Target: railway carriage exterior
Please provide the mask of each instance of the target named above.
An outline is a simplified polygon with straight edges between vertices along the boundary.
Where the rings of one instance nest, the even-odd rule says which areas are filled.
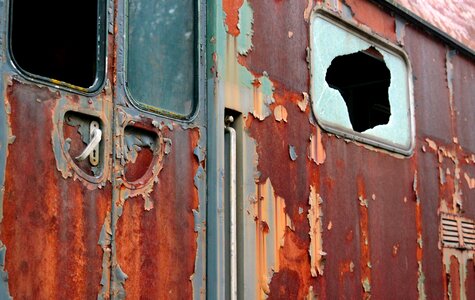
[[[122,0],[52,1],[0,0],[0,299],[475,299],[475,46],[475,1],[341,0],[197,0],[170,1]]]

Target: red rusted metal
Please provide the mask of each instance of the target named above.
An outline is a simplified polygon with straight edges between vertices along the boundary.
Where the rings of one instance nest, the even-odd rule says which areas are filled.
[[[460,41],[475,50],[475,43],[472,38],[475,33],[475,25],[472,23],[475,16],[475,1],[471,0],[465,0],[445,2],[436,0],[413,1],[409,0],[394,0],[398,3],[416,14],[427,21]]]
[[[49,89],[14,81],[8,88],[6,96],[11,107],[10,124],[16,140],[9,146],[3,207],[4,217],[1,224],[2,241],[8,248],[5,266],[9,273],[9,286],[11,295],[16,299],[65,299],[96,298],[99,291],[102,272],[102,250],[98,245],[98,238],[107,213],[110,209],[111,186],[107,185],[101,190],[89,191],[80,181],[64,180],[56,168],[51,139],[53,109],[60,94]]]
[[[193,293],[190,276],[194,271],[197,247],[193,210],[198,210],[198,194],[194,184],[194,177],[198,167],[198,162],[192,151],[185,151],[185,149],[193,149],[198,145],[199,135],[199,130],[184,130],[176,126],[172,131],[167,132],[166,136],[171,139],[173,149],[165,159],[163,169],[159,177],[158,182],[151,193],[154,208],[148,211],[144,209],[144,201],[141,196],[128,199],[123,206],[123,213],[118,223],[117,234],[117,255],[122,269],[129,277],[124,285],[128,296],[132,299],[158,299],[175,298],[188,299],[192,297]]]
[[[243,174],[239,174],[239,189],[250,188],[250,194],[241,195],[242,223],[249,219],[252,227],[238,227],[256,239],[241,239],[238,249],[251,244],[253,259],[241,257],[240,266],[255,262],[254,273],[239,274],[255,298],[284,299],[324,299],[357,298],[434,299],[475,297],[475,268],[472,251],[443,247],[440,240],[440,213],[448,213],[475,220],[475,150],[474,127],[475,63],[473,58],[458,53],[420,27],[403,22],[386,8],[365,0],[325,1],[219,0],[210,4],[220,8],[213,22],[223,27],[224,37],[211,31],[210,42],[224,49],[210,55],[209,68],[215,81],[207,103],[218,102],[241,113],[238,144],[249,146],[240,148]],[[198,183],[209,165],[204,154],[202,139],[207,137],[204,105],[196,122],[187,123],[168,119],[136,109],[129,103],[120,78],[123,42],[118,24],[109,34],[109,83],[92,99],[13,77],[14,69],[5,75],[5,107],[11,107],[6,123],[15,137],[8,146],[1,239],[7,248],[5,268],[9,274],[8,287],[13,298],[70,299],[121,297],[148,299],[189,298],[206,295],[205,287],[195,287],[196,265],[206,257],[206,247],[218,247],[226,242],[207,245],[204,239],[205,225],[197,215],[208,203],[201,196],[206,186]],[[312,9],[321,5],[338,17],[401,47],[409,59],[413,85],[415,124],[415,147],[412,155],[404,156],[331,134],[320,128],[312,110],[310,90],[311,80],[308,55],[312,40],[309,31]],[[98,183],[88,162],[58,162],[58,152],[75,158],[85,146],[79,127],[69,124],[55,114],[66,108],[78,113],[91,112],[104,122],[105,155],[104,178]],[[135,150],[125,149],[126,125],[155,134],[157,147],[135,145]],[[238,51],[240,37],[246,34],[252,42],[245,51]],[[253,29],[245,33],[241,23],[245,18]],[[400,1],[415,11],[408,1]]]
[[[252,73],[259,74],[266,72],[273,75],[273,81],[282,84],[290,91],[304,91],[308,89],[309,74],[306,59],[308,43],[308,24],[304,19],[304,11],[307,6],[306,1],[277,1],[269,0],[255,1],[249,1],[254,13],[253,32],[254,32],[252,40],[253,46],[252,51],[245,57],[245,64]]]

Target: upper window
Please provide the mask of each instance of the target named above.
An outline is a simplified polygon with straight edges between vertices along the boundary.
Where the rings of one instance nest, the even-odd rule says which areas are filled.
[[[328,13],[323,12],[313,15],[311,30],[311,71],[312,75],[311,88],[313,103],[313,110],[319,123],[324,129],[346,137],[407,155],[411,153],[413,146],[414,133],[413,124],[413,108],[409,77],[409,69],[405,54],[398,48],[370,34],[364,32],[350,25],[346,25]]]
[[[102,55],[104,51],[103,39],[98,34],[103,31],[100,14],[105,11],[103,7],[105,1],[95,0],[68,1],[62,0],[49,0],[45,1],[31,0],[12,0],[11,9],[10,35],[11,45],[11,54],[15,63],[19,69],[28,75],[33,77],[58,84],[70,85],[85,91],[89,91],[101,84],[101,80],[104,76]]]
[[[161,112],[179,117],[186,117],[192,114],[195,106],[196,72],[195,46],[196,32],[196,0],[184,0],[180,1],[162,0],[153,1],[139,0],[128,0],[128,15],[127,68],[126,73],[127,87],[130,97],[141,107],[148,110]]]

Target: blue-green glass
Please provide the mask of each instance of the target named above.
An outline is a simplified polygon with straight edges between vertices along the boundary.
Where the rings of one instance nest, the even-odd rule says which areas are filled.
[[[193,110],[195,78],[195,26],[194,0],[128,0],[128,39],[127,86],[132,98],[145,106],[149,106],[184,116],[190,115]]]

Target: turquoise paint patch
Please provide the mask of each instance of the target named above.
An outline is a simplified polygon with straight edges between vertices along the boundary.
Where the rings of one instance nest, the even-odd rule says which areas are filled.
[[[295,161],[297,159],[298,155],[297,155],[295,146],[291,145],[289,145],[289,154],[292,161]]]
[[[263,94],[267,96],[272,97],[274,91],[274,87],[272,82],[270,80],[267,73],[264,73],[262,77],[259,78],[260,84],[261,82],[261,87],[260,87]]]
[[[247,0],[244,0],[243,4],[239,10],[239,21],[238,26],[240,33],[237,39],[237,50],[240,55],[247,55],[252,48],[253,47],[252,43],[253,29],[252,30],[253,22],[253,12],[251,7]]]
[[[4,268],[5,266],[6,246],[4,245],[0,242],[0,283],[1,281],[0,288],[0,299],[14,299],[10,296],[9,292],[8,287],[8,274],[5,270]]]

